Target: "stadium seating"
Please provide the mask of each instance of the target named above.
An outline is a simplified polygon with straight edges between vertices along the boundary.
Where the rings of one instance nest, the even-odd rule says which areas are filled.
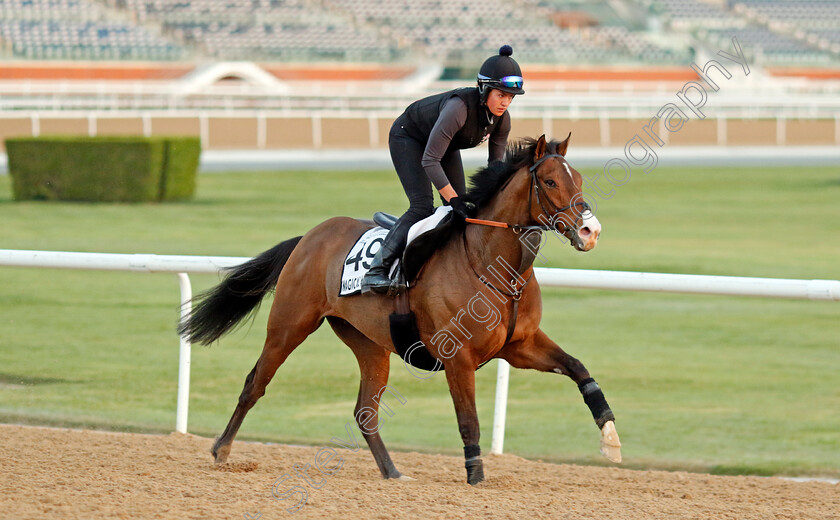
[[[383,62],[396,59],[400,53],[387,38],[382,38],[375,29],[354,26],[347,17],[329,12],[310,2],[298,0],[118,0],[120,4],[132,12],[139,21],[160,23],[166,33],[196,48],[203,55],[221,59],[256,59],[286,61],[335,60]]]
[[[516,50],[516,58],[522,62],[553,63],[614,63],[638,61],[643,52],[654,51],[651,59],[672,62],[672,53],[622,27],[607,27],[604,31],[572,30],[557,27],[553,21],[554,15],[569,10],[577,10],[578,6],[543,1],[521,4],[500,0],[477,2],[466,0],[421,0],[384,3],[374,0],[327,0],[328,4],[349,13],[358,24],[374,24],[396,41],[407,43],[421,50],[429,57],[446,62],[462,62],[473,63],[496,51],[502,42],[511,44]],[[589,2],[588,10],[600,2]],[[685,54],[676,60],[684,61]]]
[[[13,56],[31,59],[136,59],[169,60],[187,57],[186,49],[141,26],[123,21],[108,19],[106,11],[100,4],[87,0],[0,0],[0,38]]]
[[[514,46],[517,60],[523,63],[570,64],[630,64],[685,65],[692,61],[699,47],[718,50],[736,35],[750,57],[764,64],[803,65],[840,64],[840,2],[829,0],[533,0],[393,0],[385,3],[378,0],[0,0],[0,56],[34,59],[108,59],[163,60],[206,59],[296,62],[327,61],[382,62],[432,60],[456,67],[470,65],[496,51],[503,42]]]
[[[699,27],[708,28],[731,28],[745,25],[745,21],[732,16],[732,14],[719,5],[714,5],[698,0],[646,0],[642,3],[653,13],[661,15],[666,23],[673,29],[679,31],[694,29]]]
[[[733,12],[745,14],[749,17],[757,20],[762,23],[784,24],[807,28],[822,29],[835,29],[840,28],[840,2],[833,0],[803,0],[799,1],[779,0],[737,0],[733,5]]]
[[[779,34],[768,29],[759,27],[749,27],[735,30],[723,30],[701,31],[700,35],[713,45],[722,48],[729,48],[731,45],[730,41],[733,36],[737,38],[749,61],[761,64],[800,64],[817,65],[830,63],[832,57],[827,53],[816,49],[804,42],[783,34]]]
[[[740,0],[733,4],[733,11],[773,31],[800,41],[812,48],[828,52],[834,60],[840,56],[840,2],[832,0],[803,0],[796,2],[777,0]]]

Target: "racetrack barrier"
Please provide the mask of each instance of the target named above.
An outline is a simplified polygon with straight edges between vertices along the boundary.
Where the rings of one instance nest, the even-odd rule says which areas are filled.
[[[696,275],[547,268],[534,268],[536,278],[542,286],[589,289],[699,294],[714,295],[840,301],[840,280],[808,280]],[[122,254],[13,250],[0,249],[0,266],[144,272],[148,273],[165,272],[177,274],[179,280],[182,317],[190,313],[191,287],[188,273],[216,273],[250,260],[249,257],[187,256],[144,254]],[[499,359],[491,453],[502,453],[503,449],[509,377],[509,363]],[[176,432],[186,433],[189,395],[191,344],[181,336],[180,343],[178,395],[176,417]]]
[[[29,267],[92,270],[126,271],[151,273],[164,272],[177,274],[179,281],[182,318],[190,313],[192,293],[190,280],[187,273],[217,273],[223,269],[241,264],[250,259],[246,257],[214,257],[138,254],[121,254],[14,250],[0,250],[0,266]],[[187,433],[191,351],[191,343],[180,336],[179,347],[179,371],[176,416],[176,432]]]

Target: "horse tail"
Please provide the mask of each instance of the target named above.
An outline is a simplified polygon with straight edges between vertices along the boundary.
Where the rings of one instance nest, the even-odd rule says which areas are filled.
[[[256,311],[266,293],[274,289],[279,275],[302,236],[298,236],[280,243],[256,257],[242,264],[232,268],[220,284],[194,298],[194,306],[191,314],[178,324],[178,333],[193,342],[209,345],[231,330],[241,321]]]

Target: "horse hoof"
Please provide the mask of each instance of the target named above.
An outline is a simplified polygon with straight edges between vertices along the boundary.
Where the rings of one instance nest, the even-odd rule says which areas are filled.
[[[620,463],[622,459],[620,448],[621,444],[613,421],[607,421],[601,429],[600,453],[611,462],[616,463]]]
[[[408,476],[406,475],[401,475],[395,480],[406,481],[416,481],[416,479]]]
[[[467,483],[470,485],[474,486],[484,481],[485,479],[483,472],[483,471],[479,474],[473,475],[468,476]]]
[[[473,486],[485,480],[483,469],[483,464],[481,459],[477,457],[477,460],[471,460],[465,464],[467,472],[467,483]]]
[[[228,458],[231,449],[230,444],[226,446],[220,447],[218,448],[215,446],[210,450],[212,455],[214,456],[214,462],[217,464],[222,464],[226,462]]]

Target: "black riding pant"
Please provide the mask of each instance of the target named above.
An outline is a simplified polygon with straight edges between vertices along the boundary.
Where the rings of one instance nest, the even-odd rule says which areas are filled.
[[[389,148],[391,157],[398,176],[409,201],[409,207],[386,237],[386,243],[401,251],[405,246],[408,230],[413,224],[431,215],[434,210],[434,193],[432,185],[421,164],[426,144],[406,134],[401,116],[392,125],[389,136]],[[446,152],[441,160],[441,165],[455,191],[460,195],[465,194],[465,177],[459,150],[453,149]]]

